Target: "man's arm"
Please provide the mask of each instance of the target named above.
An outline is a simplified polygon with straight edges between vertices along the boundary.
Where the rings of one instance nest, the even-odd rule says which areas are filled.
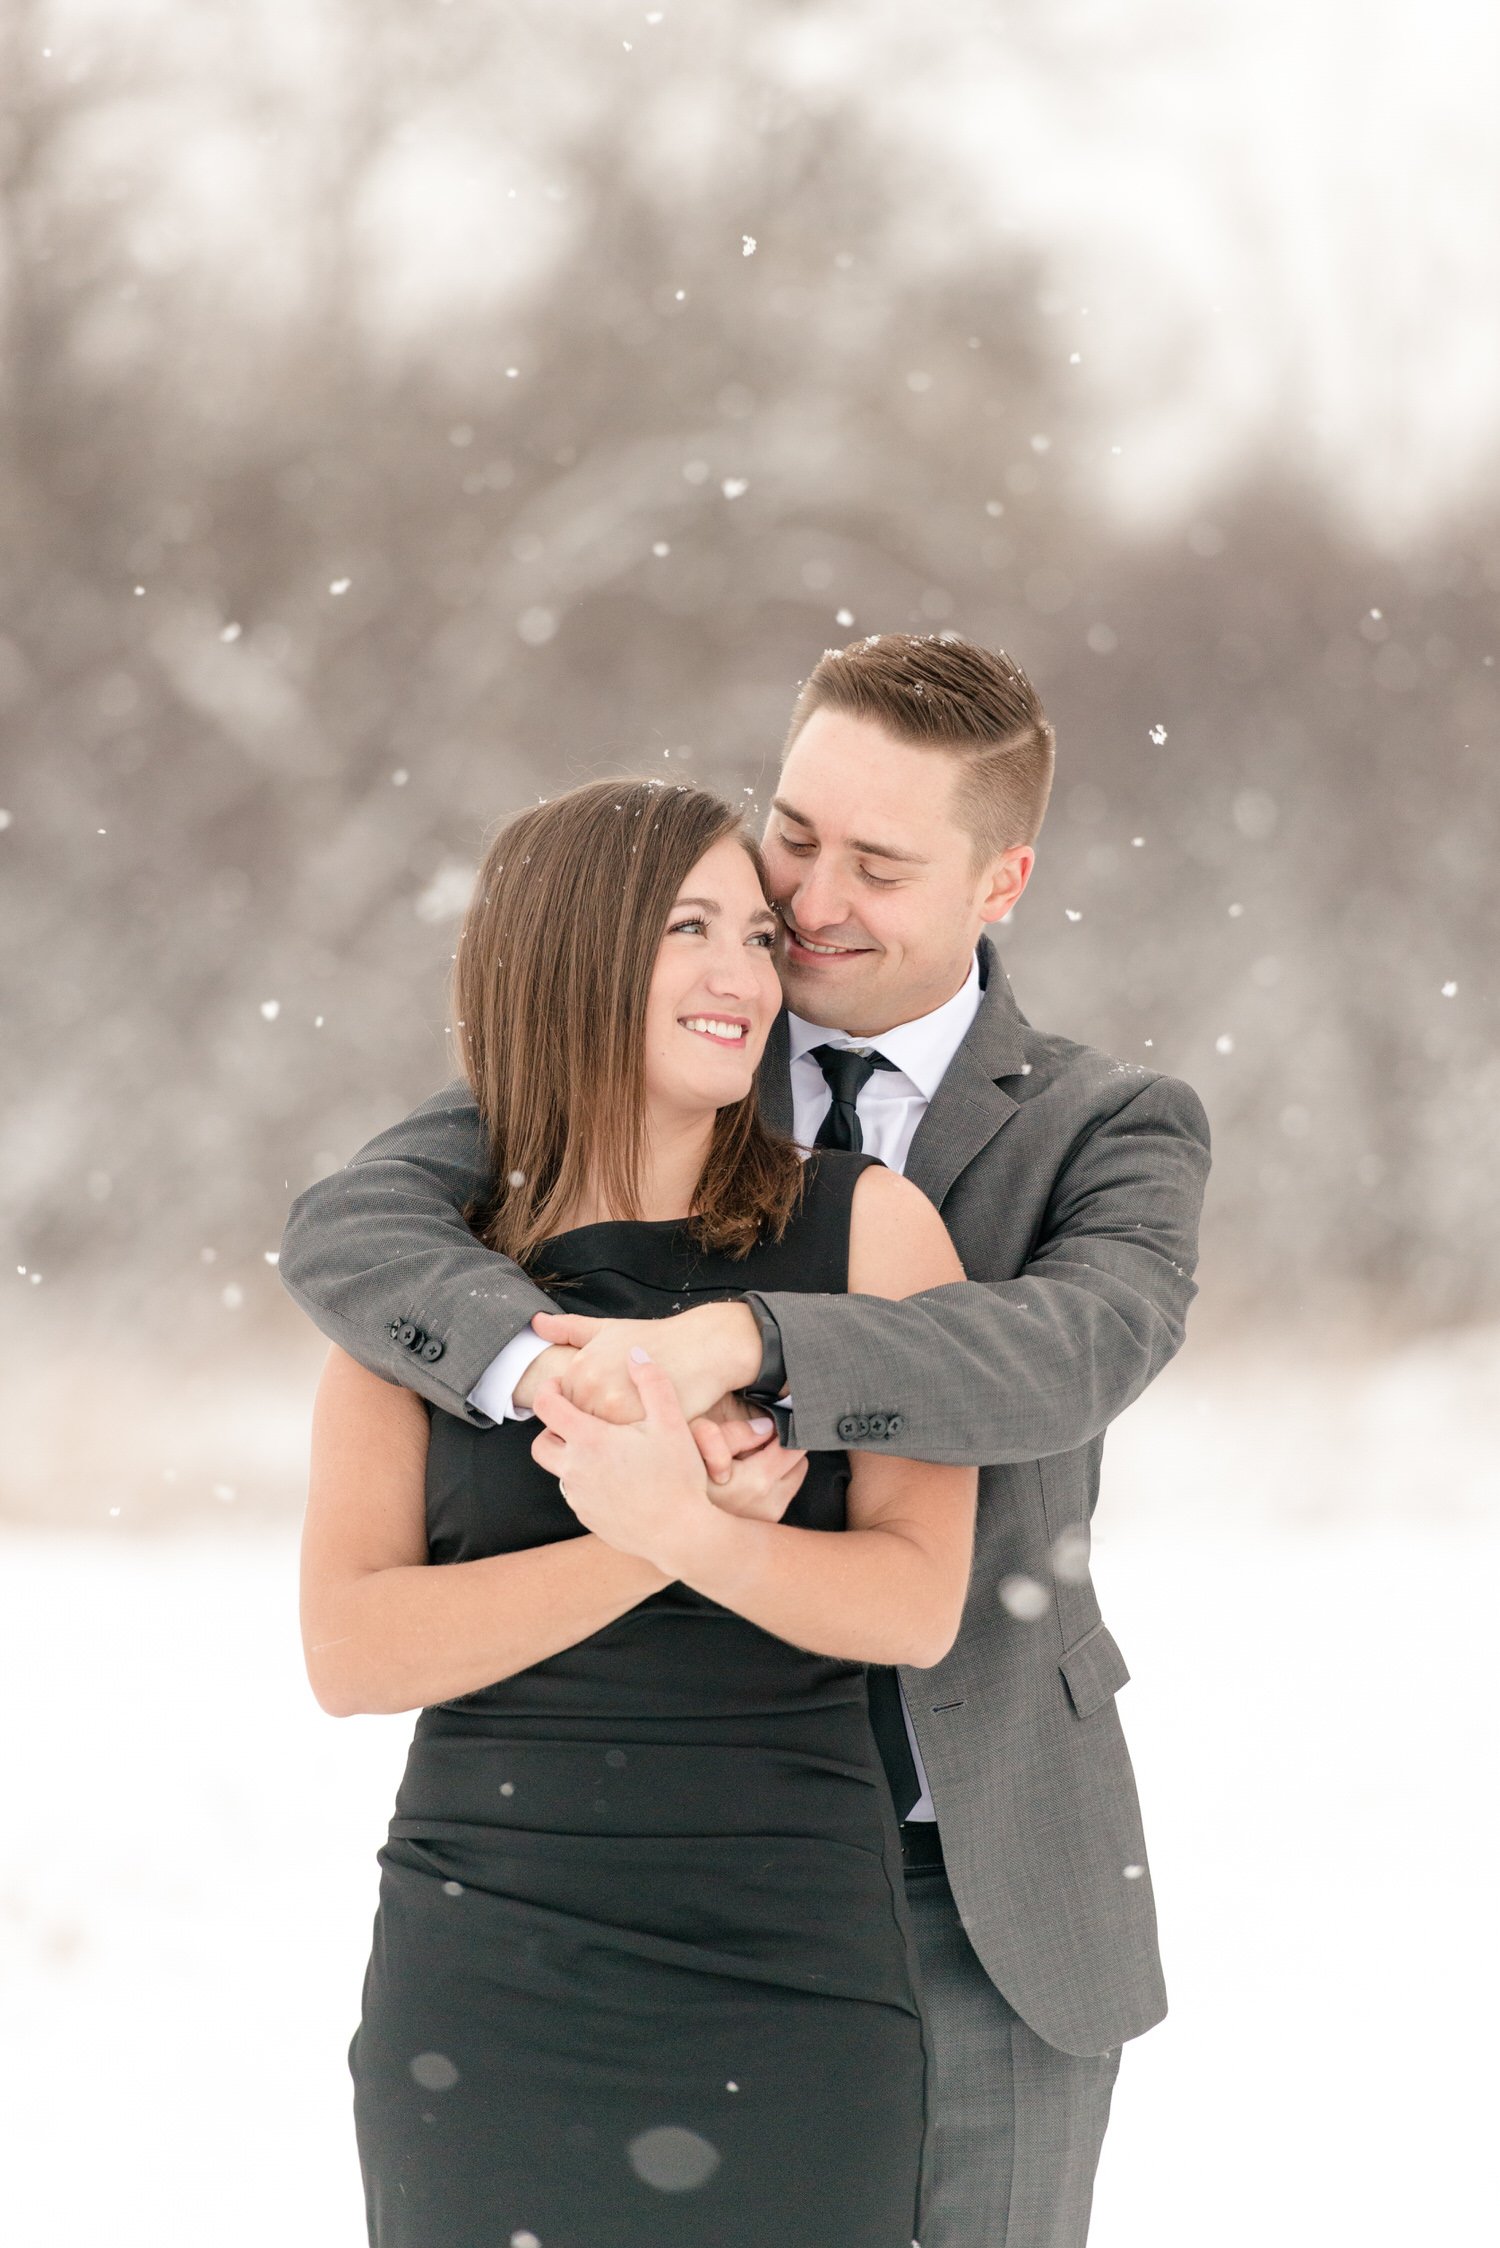
[[[1193,1295],[1198,1223],[1209,1164],[1208,1122],[1197,1096],[1181,1081],[1160,1077],[1081,1134],[1056,1179],[1034,1250],[1020,1276],[1005,1282],[963,1282],[899,1302],[775,1293],[762,1298],[780,1328],[793,1413],[791,1442],[809,1450],[871,1446],[873,1431],[850,1437],[849,1422],[898,1419],[884,1440],[892,1451],[932,1462],[1002,1464],[1075,1449],[1100,1433],[1136,1398],[1179,1348]]]
[[[1017,1279],[960,1282],[895,1302],[868,1296],[756,1292],[780,1331],[792,1426],[786,1441],[806,1450],[879,1449],[937,1464],[1002,1464],[1074,1449],[1102,1431],[1146,1386],[1179,1348],[1194,1287],[1198,1223],[1209,1164],[1208,1122],[1196,1095],[1180,1081],[1159,1077],[1120,1105],[1085,1117],[1056,1177],[1030,1255]],[[580,1348],[564,1379],[568,1397],[598,1415],[623,1420],[628,1348],[644,1344],[671,1375],[691,1414],[722,1390],[757,1381],[763,1343],[746,1303],[702,1305],[651,1326],[562,1315],[538,1318],[545,1339]]]
[[[461,1214],[489,1186],[489,1160],[480,1119],[469,1087],[455,1083],[368,1144],[341,1170],[309,1187],[291,1206],[278,1269],[292,1297],[324,1333],[370,1370],[420,1394],[457,1417],[485,1426],[491,1416],[468,1404],[469,1395],[498,1354],[552,1303],[513,1262],[484,1248]]]

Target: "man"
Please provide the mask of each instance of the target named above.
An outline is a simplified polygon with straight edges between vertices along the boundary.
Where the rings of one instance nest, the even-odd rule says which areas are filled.
[[[1115,1696],[1128,1675],[1088,1581],[1088,1538],[1105,1428],[1175,1353],[1190,1299],[1209,1138],[1201,1104],[1185,1085],[1030,1028],[986,935],[1024,891],[1051,782],[1054,737],[1029,681],[1009,660],[960,641],[885,635],[824,656],[799,695],[765,839],[788,1005],[761,1073],[765,1113],[805,1143],[865,1148],[913,1178],[941,1209],[970,1279],[907,1301],[771,1294],[650,1323],[650,1347],[696,1416],[730,1391],[787,1399],[791,1441],[808,1449],[891,1446],[905,1457],[982,1466],[976,1560],[958,1643],[934,1670],[872,1674],[872,1715],[896,1798],[935,2069],[923,2248],[1082,2248],[1120,2048],[1164,2013],[1149,1874]],[[635,1415],[627,1358],[640,1327],[559,1316],[522,1273],[478,1246],[461,1219],[487,1167],[472,1099],[453,1087],[297,1200],[279,1268],[301,1306],[354,1356],[477,1422],[525,1410],[540,1379],[555,1371],[578,1403],[616,1419]]]

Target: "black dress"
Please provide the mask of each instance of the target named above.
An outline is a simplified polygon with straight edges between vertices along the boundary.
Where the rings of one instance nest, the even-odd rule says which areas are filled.
[[[371,2242],[381,2248],[906,2248],[915,2234],[926,2075],[893,1810],[869,1727],[863,1666],[803,1652],[677,1584],[568,1650],[496,1685],[421,1712],[389,1834],[361,2023],[350,2052]],[[784,1237],[736,1261],[700,1250],[685,1223],[600,1223],[555,1238],[538,1255],[549,1286],[570,1309],[647,1318],[754,1289],[846,1290],[850,1202],[865,1157],[812,1158],[802,1205]],[[426,1476],[430,1560],[447,1564],[581,1535],[553,1479],[530,1460],[534,1423],[482,1430],[435,1412]],[[817,1454],[786,1519],[808,1528],[842,1529],[848,1472],[843,1454]]]

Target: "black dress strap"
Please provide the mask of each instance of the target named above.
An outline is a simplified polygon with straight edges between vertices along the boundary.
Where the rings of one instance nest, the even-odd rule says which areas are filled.
[[[797,1275],[789,1284],[801,1292],[847,1293],[853,1196],[861,1175],[880,1161],[873,1155],[826,1148],[811,1151],[806,1162],[802,1200],[782,1244],[766,1245],[748,1260],[756,1275],[746,1283],[758,1291],[771,1291],[781,1284],[768,1273],[779,1249],[792,1248]]]

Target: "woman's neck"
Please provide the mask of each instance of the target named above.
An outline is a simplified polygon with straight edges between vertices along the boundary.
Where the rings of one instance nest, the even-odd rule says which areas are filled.
[[[643,1139],[638,1217],[646,1223],[682,1219],[691,1215],[696,1192],[711,1146],[715,1115],[661,1116],[648,1111]],[[559,1231],[618,1218],[622,1213],[610,1207],[597,1181],[592,1179],[575,1207],[566,1214],[566,1227],[559,1225]]]

